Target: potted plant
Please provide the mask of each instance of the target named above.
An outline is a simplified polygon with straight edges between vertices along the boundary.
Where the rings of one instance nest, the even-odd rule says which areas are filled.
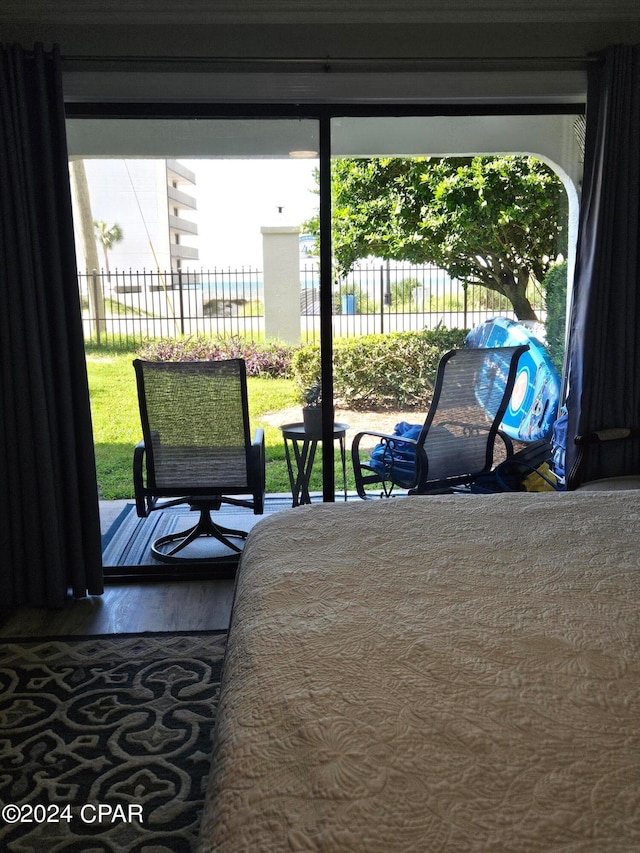
[[[322,431],[322,386],[320,380],[317,380],[305,389],[303,397],[303,420],[306,433],[312,438],[320,438]]]

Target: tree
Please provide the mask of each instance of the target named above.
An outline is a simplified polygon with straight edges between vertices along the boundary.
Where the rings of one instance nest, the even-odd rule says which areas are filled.
[[[545,304],[547,312],[546,323],[546,343],[549,355],[560,375],[562,375],[565,351],[567,279],[567,260],[553,264],[545,277]]]
[[[90,313],[94,320],[96,337],[100,341],[100,336],[106,331],[105,308],[101,276],[98,273],[98,257],[95,239],[92,226],[93,221],[92,217],[89,190],[84,161],[79,159],[73,159],[69,163],[70,180],[78,223],[77,221],[87,274],[91,273],[91,279],[87,275],[88,294]]]
[[[345,275],[357,260],[370,256],[419,264],[431,262],[466,284],[477,283],[508,297],[519,320],[537,320],[526,293],[531,280],[541,285],[550,264],[557,258],[564,235],[566,195],[558,177],[542,162],[531,156],[477,157],[469,158],[413,158],[335,159],[332,172],[333,252],[340,272]],[[305,224],[314,233],[318,234],[318,219]]]
[[[105,269],[107,273],[107,279],[111,278],[109,266],[108,251],[112,249],[114,245],[123,240],[123,232],[121,227],[117,223],[110,226],[103,220],[93,222],[96,239],[102,244],[105,261]]]

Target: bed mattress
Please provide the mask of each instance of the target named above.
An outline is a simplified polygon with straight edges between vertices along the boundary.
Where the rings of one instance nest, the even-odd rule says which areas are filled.
[[[613,853],[640,850],[640,576],[639,571],[640,491],[622,492],[437,496],[306,506],[262,519],[250,533],[240,565],[217,723],[215,753],[201,829],[200,850],[226,853],[304,851],[380,853],[450,851],[587,851]]]

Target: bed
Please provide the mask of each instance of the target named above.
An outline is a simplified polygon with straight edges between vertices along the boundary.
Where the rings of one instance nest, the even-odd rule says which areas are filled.
[[[640,850],[640,575],[639,571],[640,491],[615,492],[432,496],[306,506],[263,518],[249,534],[238,575],[217,723],[215,752],[201,826],[200,853],[315,851],[378,853],[449,851],[546,851],[614,853]]]

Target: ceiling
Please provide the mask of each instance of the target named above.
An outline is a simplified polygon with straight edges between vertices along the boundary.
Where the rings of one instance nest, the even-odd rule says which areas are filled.
[[[520,0],[178,0],[90,0],[3,0],[0,10],[0,22],[32,22],[80,26],[123,23],[150,26],[159,21],[187,26],[207,23],[252,25],[263,24],[333,24],[404,23],[408,24],[471,23],[481,24],[542,22],[553,23],[602,22],[637,22],[639,16],[637,0],[529,0],[525,3]]]
[[[3,42],[56,41],[65,55],[218,57],[222,56],[287,57],[396,57],[512,55],[519,56],[579,56],[617,41],[640,40],[640,17],[637,0],[434,0],[176,0],[4,0],[0,5],[0,30]]]
[[[301,0],[23,0],[2,0],[0,7],[0,37],[4,43],[58,45],[63,61],[65,96],[68,101],[178,101],[318,103],[469,103],[576,103],[585,101],[587,65],[598,51],[611,44],[640,42],[640,17],[637,0]]]

